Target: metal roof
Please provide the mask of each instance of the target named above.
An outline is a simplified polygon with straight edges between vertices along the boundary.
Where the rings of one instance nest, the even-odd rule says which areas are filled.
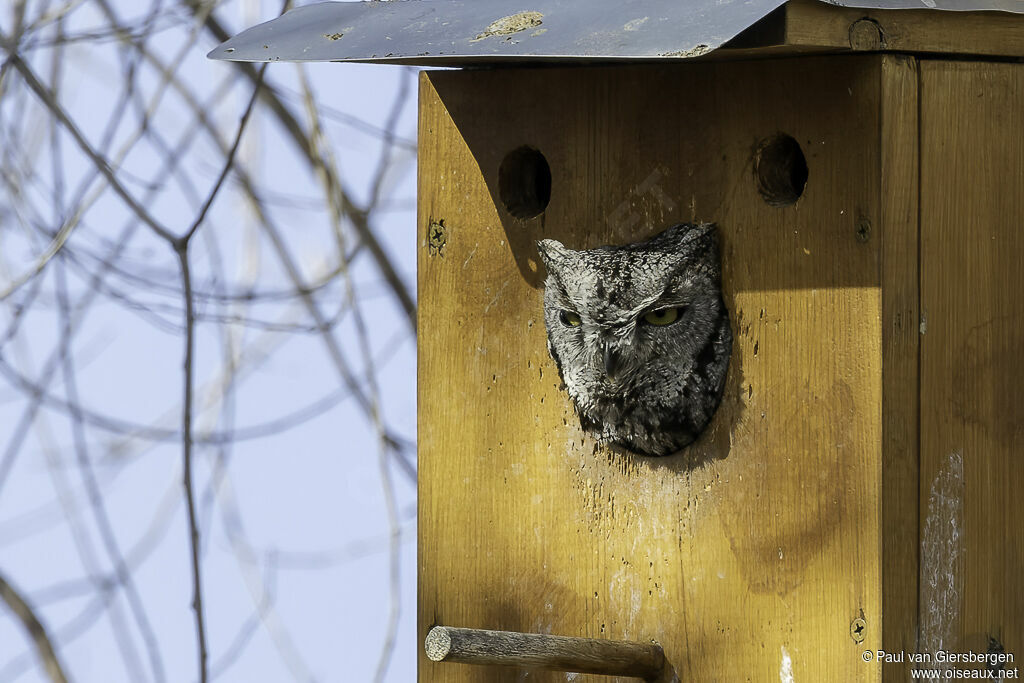
[[[525,61],[615,61],[694,57],[711,52],[783,4],[785,0],[531,0],[396,0],[368,2],[329,2],[296,8],[273,20],[248,29],[209,52],[208,58],[237,61],[354,61],[449,66]],[[821,0],[831,5],[876,9],[998,10],[1024,13],[1024,0]]]

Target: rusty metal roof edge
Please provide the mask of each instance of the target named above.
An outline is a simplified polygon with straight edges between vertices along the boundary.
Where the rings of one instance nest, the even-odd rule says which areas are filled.
[[[508,15],[508,0],[394,0],[386,2],[328,2],[298,7],[273,20],[249,28],[207,53],[210,59],[258,62],[289,61],[377,62],[431,66],[452,66],[534,62],[576,63],[625,62],[691,58],[712,52],[787,2],[783,0],[692,0],[684,4],[676,0],[519,0],[518,11]],[[1024,12],[1024,0],[818,0],[832,6],[871,9]]]

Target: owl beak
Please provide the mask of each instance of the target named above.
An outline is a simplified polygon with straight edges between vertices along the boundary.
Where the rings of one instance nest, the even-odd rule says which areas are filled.
[[[620,367],[620,356],[613,348],[612,343],[605,343],[603,352],[604,368],[608,377],[614,379]]]

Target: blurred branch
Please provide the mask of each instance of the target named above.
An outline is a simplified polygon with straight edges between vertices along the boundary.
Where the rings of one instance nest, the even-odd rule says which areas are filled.
[[[221,484],[216,490],[223,525],[238,566],[260,619],[281,658],[295,679],[299,681],[313,681],[314,677],[298,651],[293,638],[281,619],[271,598],[272,593],[267,584],[266,578],[259,575],[255,568],[259,563],[259,559],[247,537],[243,522],[227,472],[218,472]]]
[[[68,679],[58,658],[53,644],[44,627],[27,602],[13,586],[12,586],[0,572],[0,597],[25,628],[36,649],[37,655],[49,677],[53,683],[67,683]]]
[[[327,168],[322,157],[316,154],[316,147],[301,125],[280,98],[269,89],[262,92],[262,97],[300,152],[308,158],[312,166],[322,171],[329,201],[350,220],[361,240],[367,246],[383,276],[388,283],[401,305],[411,330],[416,331],[416,307],[413,298],[400,278],[369,224],[367,209],[359,209],[343,187],[338,176]],[[204,26],[218,42],[225,42],[231,35],[211,11],[203,20]],[[242,62],[230,63],[254,82],[258,79],[257,70],[251,64]],[[198,0],[182,0],[184,4],[199,18],[203,18],[203,3]]]
[[[69,132],[83,153],[87,156],[106,179],[111,187],[139,219],[161,237],[169,242],[175,239],[174,234],[154,218],[132,195],[118,180],[110,165],[89,143],[79,129],[56,99],[51,91],[40,81],[33,71],[17,52],[9,52],[8,60],[21,75],[29,87]],[[0,42],[9,47],[8,38],[0,32]],[[5,298],[10,292],[5,292],[0,298]]]
[[[347,361],[331,331],[330,321],[324,317],[312,295],[313,288],[305,283],[302,275],[276,225],[272,223],[254,186],[247,173],[238,167],[237,174],[241,186],[292,283],[294,292],[299,295],[313,321],[315,330],[321,334],[329,356],[349,390],[366,414],[370,415],[370,404],[351,370]],[[337,173],[318,151],[314,139],[306,136],[300,124],[270,88],[258,89],[261,99],[268,102],[272,110],[303,154],[324,180],[328,202],[332,216],[346,215],[353,220],[353,213],[345,214],[345,207],[352,206],[341,188]],[[378,263],[391,289],[398,299],[415,332],[415,305],[381,250]],[[189,0],[186,3],[199,21],[216,35],[224,34],[224,30],[211,12],[211,6]],[[188,106],[195,111],[198,119],[225,154],[229,149],[220,139],[215,128],[192,97],[183,95]],[[143,51],[144,56],[174,85],[177,81],[155,55]],[[234,63],[247,76],[258,83],[260,72],[249,63]],[[340,272],[346,271],[348,258],[343,251],[339,265]],[[376,238],[370,232],[370,240],[363,239],[361,243],[373,248]],[[368,222],[363,214],[364,227],[369,231]],[[178,92],[188,92],[179,83]],[[344,201],[335,201],[340,196]]]
[[[394,650],[401,607],[399,560],[401,530],[389,462],[390,447],[381,410],[379,387],[377,383],[368,331],[357,300],[350,270],[346,267],[342,272],[346,299],[352,311],[358,348],[364,365],[367,369],[368,395],[368,416],[377,434],[378,442],[378,464],[389,529],[389,605],[387,627],[374,679],[375,683],[383,683]],[[320,123],[320,119],[304,69],[299,70],[311,127],[312,154],[319,162],[317,169],[322,178],[335,177],[339,175],[330,143]],[[342,212],[338,206],[332,204],[330,216],[339,253],[347,252],[344,233],[341,229]],[[379,172],[373,184],[371,205],[376,201],[381,178],[386,170],[391,152],[391,144],[385,144],[382,150],[378,165]],[[397,126],[397,117],[407,94],[401,87],[389,121],[389,128]]]
[[[214,679],[225,672],[238,661],[262,622],[265,614],[271,610],[274,602],[273,580],[276,568],[273,563],[268,562],[266,570],[267,577],[263,579],[264,592],[249,618],[243,623],[232,640],[219,659],[214,662],[211,667],[211,675]]]
[[[193,443],[208,445],[254,440],[280,433],[318,416],[350,397],[352,393],[348,387],[342,387],[298,409],[268,421],[226,431],[212,430],[195,437]],[[111,433],[131,438],[165,443],[178,442],[182,439],[181,428],[166,428],[117,418],[80,406],[80,413],[85,422],[92,426]],[[33,382],[20,373],[0,355],[0,374],[10,381],[15,387],[25,392],[43,406],[70,414],[73,406],[66,400],[54,395],[46,390],[44,381]],[[12,440],[0,462],[0,489],[3,485],[5,472],[11,467],[10,461],[20,444]],[[411,449],[413,444],[396,433],[390,431],[385,435],[389,446],[399,452]],[[387,352],[395,350],[396,346],[390,345],[380,357],[386,358]],[[411,482],[416,480],[414,468],[409,470]],[[413,466],[409,463],[403,463],[403,470]],[[44,370],[43,375],[47,380],[51,375]],[[31,415],[24,421],[31,422]],[[24,430],[20,429],[14,433],[19,434]]]
[[[411,70],[403,70],[400,79],[400,84],[385,125],[382,150],[372,184],[371,195],[371,205],[378,205],[381,197],[383,184],[393,160],[393,151],[401,112],[408,100],[412,85]]]
[[[87,448],[76,378],[72,355],[66,348],[62,356],[62,370],[69,403],[72,413],[72,431],[75,451],[95,521],[105,549],[115,569],[118,583],[123,586],[128,603],[144,641],[155,680],[161,682],[167,680],[157,639],[128,566],[117,542],[115,533],[104,503]],[[61,339],[71,339],[72,314],[68,300],[67,287],[63,268],[56,268],[58,291],[64,327]]]
[[[187,679],[193,660],[168,659],[165,677],[158,647],[186,609],[183,597],[169,619],[145,612],[163,603],[152,592],[165,590],[166,566],[141,568],[146,559],[185,551],[168,533],[185,516],[200,683],[206,682],[255,649],[247,646],[261,623],[292,678],[309,681],[322,666],[303,661],[308,623],[285,620],[295,610],[276,603],[277,551],[258,529],[267,550],[257,552],[244,531],[241,506],[231,496],[230,469],[246,464],[234,454],[237,444],[283,433],[341,406],[329,419],[340,427],[340,467],[365,469],[368,460],[351,439],[375,438],[386,521],[386,535],[373,528],[374,549],[340,539],[327,550],[282,555],[284,565],[325,568],[375,551],[387,540],[389,604],[375,679],[384,680],[394,651],[401,611],[399,544],[408,539],[397,510],[407,510],[391,475],[415,478],[415,443],[384,419],[381,385],[393,392],[395,373],[381,371],[396,354],[410,362],[416,304],[380,240],[384,214],[402,206],[390,196],[416,142],[398,135],[412,85],[404,73],[382,125],[324,106],[309,82],[301,85],[308,118],[299,115],[291,80],[259,86],[262,72],[251,65],[207,68],[194,57],[203,33],[226,33],[212,11],[226,12],[221,1],[16,0],[0,42],[0,202],[0,316],[0,419],[9,424],[0,456],[1,507],[0,544],[13,548],[11,573],[38,561],[12,545],[24,539],[54,552],[64,573],[24,586],[34,607],[57,601],[65,622],[53,624],[51,653],[89,633],[88,646],[121,652],[128,681]],[[223,564],[207,556],[223,527],[254,603],[251,614],[217,613],[239,627],[233,640],[207,642]],[[307,334],[317,335],[334,374],[313,373],[291,402],[253,404],[249,395],[311,347]],[[335,158],[351,132],[369,136],[381,151],[358,175],[358,192],[370,191],[357,205]],[[257,103],[274,113],[274,172],[267,174],[255,144],[261,129],[241,139]],[[36,665],[36,651],[26,645],[18,655],[0,663],[0,680],[13,680]],[[226,96],[255,83],[238,126],[224,118]],[[184,367],[167,368],[166,337],[183,344]],[[158,504],[152,497],[153,471],[177,481]],[[344,124],[342,145],[331,144],[321,123],[329,117]],[[242,204],[240,212],[213,205],[226,191]],[[37,491],[40,462],[47,472],[52,491]],[[165,455],[173,441],[179,454],[168,468]],[[91,350],[101,338],[104,351],[94,365]],[[324,535],[336,532],[336,520],[325,520]]]

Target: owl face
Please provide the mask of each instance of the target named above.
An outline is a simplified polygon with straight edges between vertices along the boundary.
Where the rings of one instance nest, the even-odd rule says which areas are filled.
[[[538,249],[548,272],[543,299],[549,351],[585,428],[599,438],[643,455],[668,455],[691,443],[708,424],[721,399],[732,341],[728,315],[720,292],[720,269],[716,227],[712,224],[679,224],[646,241],[623,246],[607,246],[581,251],[570,250],[555,240],[538,241]]]

